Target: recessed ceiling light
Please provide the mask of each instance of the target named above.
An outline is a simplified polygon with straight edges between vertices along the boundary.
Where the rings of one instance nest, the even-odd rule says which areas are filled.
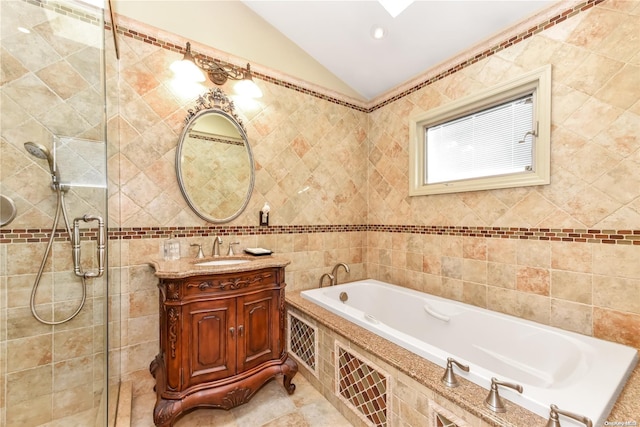
[[[31,31],[28,29],[24,27],[17,27],[18,31],[23,32],[21,33],[29,34]]]
[[[382,26],[378,25],[373,25],[370,31],[371,37],[377,40],[379,40],[385,37],[388,33],[386,29]]]

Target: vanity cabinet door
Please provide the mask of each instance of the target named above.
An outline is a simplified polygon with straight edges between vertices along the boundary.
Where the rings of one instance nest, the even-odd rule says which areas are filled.
[[[186,326],[189,332],[185,334],[187,341],[184,348],[188,349],[189,361],[183,365],[188,371],[188,378],[185,378],[187,387],[199,383],[213,381],[235,375],[237,370],[236,358],[236,344],[238,336],[236,321],[236,298],[223,299],[206,301],[187,304],[183,309],[186,315]]]
[[[278,304],[279,290],[267,290],[260,292],[240,297],[237,304],[239,337],[238,346],[238,370],[243,371],[259,365],[264,362],[278,358],[280,354],[279,349],[280,345],[278,326],[280,322],[280,314]]]

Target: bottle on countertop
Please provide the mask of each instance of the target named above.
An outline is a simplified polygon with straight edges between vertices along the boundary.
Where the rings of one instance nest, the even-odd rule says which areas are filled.
[[[171,237],[164,242],[164,249],[163,253],[164,257],[164,260],[176,260],[180,259],[180,241],[176,238],[174,234],[172,234]]]

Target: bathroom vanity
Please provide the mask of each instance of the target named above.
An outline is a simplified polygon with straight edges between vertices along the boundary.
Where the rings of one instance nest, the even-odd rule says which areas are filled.
[[[298,369],[296,362],[288,356],[285,344],[285,270],[288,260],[272,256],[255,257],[243,256],[205,259],[182,259],[175,261],[151,261],[159,281],[159,353],[151,363],[150,370],[156,381],[157,400],[154,410],[154,423],[158,426],[171,426],[180,414],[197,407],[229,409],[249,401],[265,382],[277,375],[283,374],[283,384],[289,395],[294,392],[296,386],[290,382]]]

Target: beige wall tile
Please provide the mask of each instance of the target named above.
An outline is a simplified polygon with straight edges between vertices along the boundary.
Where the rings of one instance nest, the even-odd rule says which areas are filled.
[[[7,353],[6,362],[7,360],[6,372],[10,373],[48,364],[52,362],[53,346],[51,333],[37,336],[7,341],[6,349]]]
[[[594,245],[583,244],[581,243],[567,243],[551,242],[551,267],[555,269],[587,273],[592,272],[592,255]]]
[[[593,335],[599,338],[631,346],[636,348],[640,348],[640,317],[636,314],[627,313],[595,307],[593,314]]]
[[[550,297],[586,304],[592,304],[592,291],[593,287],[592,282],[592,275],[588,274],[568,272],[552,270],[551,273]]]
[[[595,306],[637,314],[640,314],[640,279],[630,279],[615,277],[593,276],[593,302]]]
[[[487,283],[489,286],[493,286],[512,289],[515,289],[516,285],[516,266],[512,264],[489,262],[487,265]]]
[[[549,296],[550,280],[550,272],[546,269],[527,267],[518,267],[516,273],[516,288],[521,291],[545,296]]]
[[[550,325],[566,330],[577,332],[589,336],[593,335],[593,324],[592,309],[590,305],[579,304],[561,300],[551,299]]]

